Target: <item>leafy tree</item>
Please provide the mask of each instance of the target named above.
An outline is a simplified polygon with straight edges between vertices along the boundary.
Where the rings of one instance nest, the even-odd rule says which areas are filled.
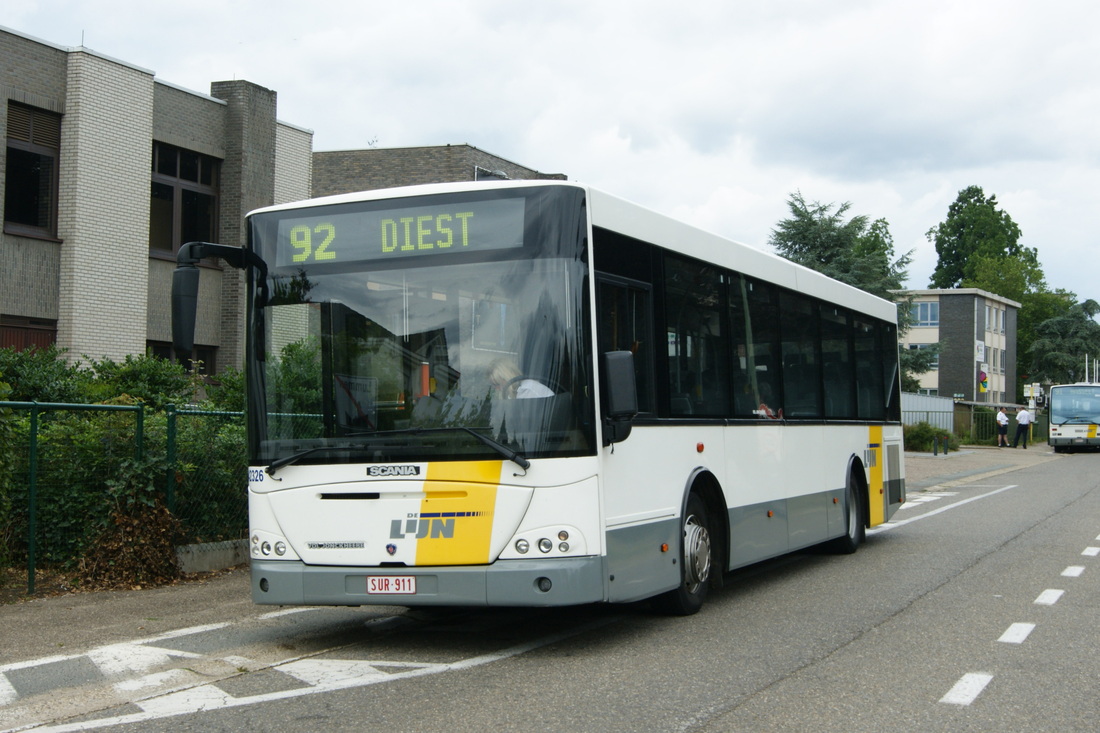
[[[1037,337],[1030,347],[1031,376],[1035,380],[1063,383],[1077,381],[1084,377],[1083,363],[1087,355],[1100,355],[1100,326],[1094,319],[1100,312],[1100,304],[1090,299],[1070,307],[1065,313],[1044,321],[1035,328]]]
[[[870,221],[868,217],[860,215],[844,220],[851,207],[850,201],[837,206],[815,202],[809,205],[799,191],[787,199],[791,217],[780,222],[772,232],[770,243],[781,256],[888,300],[897,301],[896,291],[902,290],[912,253],[896,257],[893,239],[886,219]],[[920,386],[915,376],[929,371],[939,352],[938,345],[926,349],[901,351],[900,356],[903,390],[916,391]],[[904,334],[911,325],[911,302],[904,298],[898,305],[899,333]]]
[[[931,287],[948,289],[962,287],[966,281],[977,282],[979,270],[986,271],[1005,267],[1004,258],[1017,258],[1037,265],[1036,250],[1023,247],[1018,243],[1022,232],[1009,215],[999,208],[995,194],[987,198],[980,186],[970,186],[959,192],[957,199],[950,205],[946,219],[928,231],[927,238],[935,244],[938,260],[931,279]]]
[[[901,289],[906,278],[911,252],[895,259],[894,244],[885,218],[872,221],[860,214],[845,221],[845,216],[851,208],[851,202],[846,202],[834,208],[834,204],[807,203],[800,192],[795,192],[788,200],[791,217],[780,222],[773,231],[769,242],[781,256],[851,285],[889,300],[894,300],[893,290]]]

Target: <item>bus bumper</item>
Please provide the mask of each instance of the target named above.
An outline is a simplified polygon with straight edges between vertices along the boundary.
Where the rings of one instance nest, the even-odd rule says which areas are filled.
[[[299,561],[251,560],[252,596],[254,603],[268,605],[335,605],[348,606],[371,605],[428,606],[560,606],[606,601],[604,561],[600,556],[561,559],[503,560],[487,566],[461,566],[364,568],[329,566],[307,566]],[[368,576],[415,577],[416,590],[414,594],[388,594],[368,593]]]

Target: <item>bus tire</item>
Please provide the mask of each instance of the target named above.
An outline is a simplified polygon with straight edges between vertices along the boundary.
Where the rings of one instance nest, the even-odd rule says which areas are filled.
[[[853,474],[849,473],[846,485],[844,502],[845,534],[829,543],[829,549],[839,554],[853,554],[865,540],[865,525],[862,508],[859,498],[859,483]]]
[[[660,595],[653,600],[658,611],[670,615],[687,616],[699,611],[706,599],[713,569],[712,542],[708,515],[702,498],[693,491],[689,496],[681,524],[680,584],[677,588]]]

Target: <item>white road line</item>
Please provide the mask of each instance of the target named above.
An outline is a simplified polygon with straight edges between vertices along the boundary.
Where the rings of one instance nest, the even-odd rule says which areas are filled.
[[[954,686],[939,702],[944,703],[967,706],[971,704],[981,693],[992,679],[992,675],[985,673],[967,673]]]
[[[998,640],[1000,642],[1018,644],[1023,643],[1036,626],[1034,623],[1013,623],[1002,635]]]
[[[0,674],[0,706],[4,706],[14,701],[19,695],[5,675]]]
[[[1045,590],[1035,599],[1034,604],[1043,605],[1053,605],[1057,603],[1065,593],[1065,590],[1050,589]]]
[[[1089,546],[1081,554],[1084,556],[1095,557],[1100,556],[1100,547],[1093,547]]]
[[[267,613],[261,615],[257,618],[264,620],[305,612],[317,610],[317,607],[310,607],[293,607]]]
[[[1017,487],[1019,485],[1009,485],[993,491],[966,499],[960,501],[928,512],[919,516],[887,523],[866,531],[867,536],[887,531],[914,522],[928,518],[936,515],[1003,492]]]
[[[144,712],[108,718],[34,728],[37,733],[65,733],[153,720],[217,709],[250,705],[422,676],[463,670],[510,658],[619,621],[620,617],[606,617],[578,627],[495,652],[449,663],[366,662],[361,663],[344,660],[309,660],[311,664],[302,664],[305,660],[293,660],[271,668],[277,671],[283,671],[303,681],[317,679],[318,685],[307,687],[235,698],[211,683],[135,702]],[[384,666],[402,670],[387,674],[379,672]]]
[[[1069,566],[1064,570],[1062,571],[1061,575],[1065,577],[1080,577],[1083,573],[1086,567],[1082,566]]]

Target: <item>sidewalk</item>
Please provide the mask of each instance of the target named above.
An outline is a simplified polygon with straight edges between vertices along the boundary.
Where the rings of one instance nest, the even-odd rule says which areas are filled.
[[[1027,449],[998,448],[990,446],[964,446],[959,451],[942,454],[905,452],[906,490],[911,493],[939,486],[947,486],[962,481],[972,481],[979,477],[994,476],[1060,458],[1046,442],[1030,445]]]
[[[66,594],[0,606],[0,667],[23,660],[59,655],[79,654],[91,648],[145,638],[183,628],[261,615],[274,609],[252,605],[247,565],[195,581],[159,588],[131,591],[109,591]],[[1005,473],[1059,458],[1042,442],[1026,450],[968,446],[959,451],[935,456],[929,453],[906,453],[907,492],[912,493]]]

